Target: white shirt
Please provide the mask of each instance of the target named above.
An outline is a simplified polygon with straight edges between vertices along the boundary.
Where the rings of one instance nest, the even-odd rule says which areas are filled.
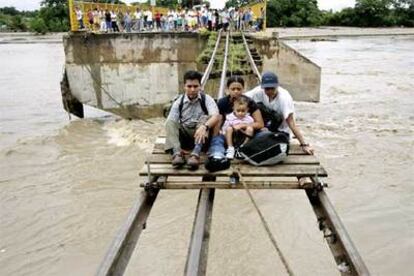
[[[271,101],[269,101],[269,97],[265,94],[264,90],[259,85],[257,87],[245,93],[245,95],[251,98],[257,103],[262,102],[265,106],[281,113],[284,119],[281,125],[278,130],[291,134],[291,132],[286,120],[291,114],[295,114],[294,104],[291,96],[288,91],[279,86],[277,96]]]
[[[153,21],[153,16],[152,12],[148,10],[146,13],[147,17],[147,21]]]
[[[83,16],[83,14],[81,10],[77,10],[76,12],[77,20],[82,20]]]

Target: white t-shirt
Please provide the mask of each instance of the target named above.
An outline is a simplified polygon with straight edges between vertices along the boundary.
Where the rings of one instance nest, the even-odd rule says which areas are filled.
[[[77,10],[76,13],[77,19],[78,21],[83,19],[83,14],[81,10]]]
[[[278,130],[291,134],[291,132],[286,120],[290,114],[295,114],[294,104],[291,96],[288,91],[279,86],[278,88],[278,93],[276,97],[271,101],[269,101],[269,97],[265,94],[264,90],[259,85],[257,87],[245,93],[245,95],[251,98],[257,103],[262,102],[265,106],[281,113],[284,119],[281,125]]]
[[[153,20],[153,16],[152,12],[148,10],[146,13],[147,17],[147,21],[152,22]]]

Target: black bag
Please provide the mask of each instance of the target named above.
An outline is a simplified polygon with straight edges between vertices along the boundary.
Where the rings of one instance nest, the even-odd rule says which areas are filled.
[[[261,102],[260,101],[257,105],[262,115],[265,125],[269,130],[273,132],[277,132],[284,119],[282,114],[279,112],[271,109],[267,107]]]
[[[289,150],[289,135],[284,132],[272,132],[268,131],[266,132],[262,132],[258,134],[252,139],[248,142],[239,148],[239,153],[243,158],[251,164],[257,166],[269,165],[273,165],[281,162],[287,157]]]
[[[205,169],[209,171],[210,172],[214,172],[228,169],[230,166],[230,160],[229,160],[226,158],[219,158],[209,157],[205,162]]]

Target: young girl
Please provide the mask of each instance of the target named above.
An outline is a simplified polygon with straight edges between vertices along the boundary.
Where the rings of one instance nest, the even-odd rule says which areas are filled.
[[[234,101],[233,106],[233,112],[226,116],[226,120],[223,126],[222,130],[225,136],[228,147],[227,149],[226,156],[229,159],[233,159],[235,154],[235,150],[234,146],[233,141],[234,134],[241,134],[242,139],[241,144],[245,143],[253,136],[254,132],[253,124],[255,120],[249,115],[248,111],[249,107],[248,108],[249,101],[244,97],[239,97]]]

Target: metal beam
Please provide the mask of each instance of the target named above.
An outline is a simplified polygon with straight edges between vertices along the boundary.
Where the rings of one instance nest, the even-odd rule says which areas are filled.
[[[227,68],[228,54],[229,46],[230,32],[227,32],[226,37],[225,49],[224,56],[222,71],[220,83],[220,87],[218,93],[217,99],[220,99],[225,96],[225,86],[227,75]]]
[[[143,190],[139,195],[130,211],[124,224],[118,232],[96,274],[98,276],[119,275],[123,275],[142,231],[145,227],[146,221],[148,217],[159,190],[153,190],[149,192]]]
[[[319,224],[319,228],[324,234],[324,235],[336,262],[339,270],[343,275],[370,275],[368,270],[345,228],[340,219],[326,193],[323,189],[319,187],[320,188],[306,189],[306,193],[310,201]]]
[[[199,195],[193,227],[192,235],[184,274],[188,276],[192,276],[205,275],[207,267],[208,247],[210,235],[210,229],[212,217],[212,212],[215,193],[215,189],[201,189]]]
[[[257,67],[250,51],[250,49],[244,34],[244,32],[241,32],[242,37],[245,48],[248,58],[250,64],[253,71],[257,78],[258,78],[259,82],[261,81],[261,75]]]
[[[213,67],[215,61],[215,57],[220,43],[222,31],[222,29],[221,28],[217,36],[217,40],[210,60],[208,64],[207,68],[206,68],[201,81],[202,90],[204,90],[206,84]]]

